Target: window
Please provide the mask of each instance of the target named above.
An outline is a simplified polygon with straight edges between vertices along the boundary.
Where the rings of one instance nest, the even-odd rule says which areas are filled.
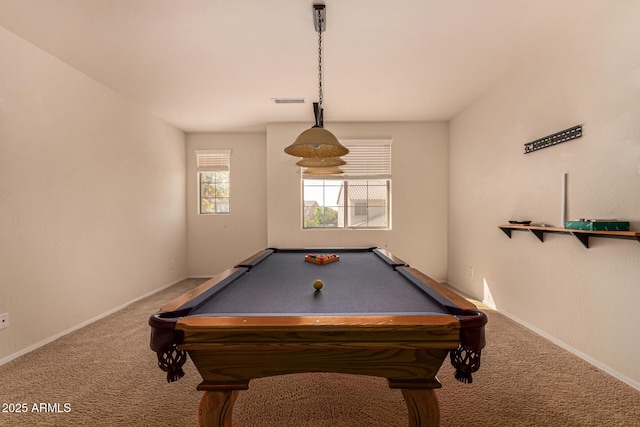
[[[229,179],[230,169],[230,150],[196,150],[198,185],[198,214],[225,214],[230,212],[230,183]]]
[[[354,215],[360,217],[366,216],[367,214],[367,202],[355,202],[354,209]]]
[[[391,229],[390,217],[391,183],[391,140],[357,141],[341,141],[351,152],[342,158],[348,163],[340,168],[345,172],[340,175],[325,176],[324,179],[318,179],[312,175],[302,174],[303,194],[303,228],[308,229],[326,228],[349,229]]]

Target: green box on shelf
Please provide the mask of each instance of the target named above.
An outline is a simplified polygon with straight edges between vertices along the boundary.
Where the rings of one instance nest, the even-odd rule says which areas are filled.
[[[629,231],[629,222],[611,221],[565,221],[564,225],[565,229],[583,230],[596,231]]]

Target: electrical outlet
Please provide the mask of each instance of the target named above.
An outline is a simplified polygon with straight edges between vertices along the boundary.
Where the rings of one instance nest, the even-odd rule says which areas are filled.
[[[469,277],[473,277],[474,273],[474,269],[473,267],[469,267],[468,271],[468,275]]]
[[[2,313],[4,314],[0,314],[0,329],[3,329],[8,327],[9,325],[9,314],[7,313]]]

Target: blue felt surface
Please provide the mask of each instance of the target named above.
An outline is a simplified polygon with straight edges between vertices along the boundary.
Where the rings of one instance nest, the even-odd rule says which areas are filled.
[[[373,252],[340,252],[340,261],[320,266],[303,260],[307,252],[296,252],[280,252],[272,254],[230,283],[214,296],[205,300],[190,315],[224,314],[273,315],[281,314],[346,315],[391,314],[399,315],[438,314],[445,312],[441,304],[398,272],[387,262]],[[317,278],[325,282],[321,291],[315,291],[312,284]]]

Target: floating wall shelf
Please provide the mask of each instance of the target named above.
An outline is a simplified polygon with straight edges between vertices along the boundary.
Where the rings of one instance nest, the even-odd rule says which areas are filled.
[[[542,243],[544,233],[570,234],[574,236],[583,244],[585,248],[589,248],[589,237],[617,238],[618,239],[635,240],[640,242],[640,232],[626,231],[602,231],[580,230],[576,230],[554,227],[508,224],[510,225],[500,225],[499,227],[510,239],[512,231],[528,231],[534,234]]]

